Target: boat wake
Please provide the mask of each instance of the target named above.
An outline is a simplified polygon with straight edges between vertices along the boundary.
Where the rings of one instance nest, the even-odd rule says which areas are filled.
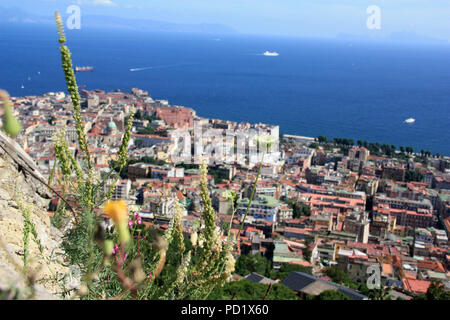
[[[186,66],[184,65],[177,64],[173,65],[166,65],[154,66],[146,67],[134,68],[130,68],[129,71],[132,72],[142,71],[154,69],[166,68],[182,66]]]

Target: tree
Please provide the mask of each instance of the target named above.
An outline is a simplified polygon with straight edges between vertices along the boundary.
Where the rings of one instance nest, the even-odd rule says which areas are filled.
[[[353,300],[347,296],[340,291],[338,290],[326,290],[322,292],[317,296],[315,296],[309,297],[309,300]]]
[[[390,288],[384,289],[386,288],[381,288],[379,289],[374,289],[368,290],[368,294],[367,292],[368,297],[372,300],[391,300],[390,295],[391,290]]]
[[[209,170],[209,175],[210,173],[213,177],[215,183],[221,183],[225,181],[228,181],[229,177],[229,173],[227,171],[217,167],[211,167]]]
[[[408,146],[406,148],[406,152],[410,154],[411,154],[415,151],[414,150],[412,147]]]
[[[349,276],[345,271],[345,270],[340,267],[336,265],[335,265],[328,267],[325,272],[332,280],[334,282],[340,284],[344,284],[352,282]]]
[[[142,118],[142,111],[139,109],[138,108],[135,114],[135,117],[134,118],[138,120],[141,120]]]
[[[228,282],[222,287],[216,290],[209,296],[208,300],[229,300],[233,299],[240,300],[260,300],[264,299],[269,300],[297,300],[299,299],[293,290],[281,284],[274,284],[269,288],[269,284],[253,283],[245,279],[244,280]]]
[[[423,174],[417,171],[413,170],[407,170],[405,174],[405,178],[406,182],[414,181],[419,182],[421,182],[423,178]]]
[[[143,140],[136,140],[134,143],[137,148],[142,148],[143,146]]]
[[[248,254],[246,255],[241,255],[237,260],[235,266],[235,272],[242,276],[246,276],[253,272],[266,276],[270,276],[271,270],[271,264],[269,260],[265,257],[259,254]]]
[[[311,259],[312,251],[311,253],[310,244],[311,244],[309,239],[307,239],[304,244],[305,245],[305,249],[303,251],[303,256],[305,260],[310,261]]]
[[[302,205],[302,209],[301,209],[303,217],[304,216],[310,216],[311,214],[311,210],[308,206],[304,205]]]
[[[301,215],[301,205],[299,203],[290,201],[289,204],[289,205],[293,210],[293,217],[294,219],[298,219]]]
[[[305,273],[312,274],[312,270],[311,268],[295,264],[290,264],[284,263],[280,268],[273,276],[272,278],[275,279],[284,280],[290,273],[294,271],[303,272]]]
[[[318,136],[318,138],[317,138],[319,143],[323,143],[328,141],[327,137],[323,136]]]
[[[297,219],[301,217],[302,216],[310,216],[311,212],[310,208],[306,206],[301,203],[291,199],[288,202],[289,207],[293,210],[293,218]]]
[[[48,123],[51,125],[53,125],[55,120],[57,119],[53,116],[52,116],[48,119]]]
[[[450,300],[450,292],[446,291],[443,284],[439,282],[433,281],[430,285],[428,289],[426,294],[427,300]]]

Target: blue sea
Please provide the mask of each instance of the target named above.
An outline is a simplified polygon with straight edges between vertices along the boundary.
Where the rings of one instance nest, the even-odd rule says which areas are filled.
[[[426,45],[360,42],[353,41],[243,35],[216,35],[155,33],[109,30],[82,29],[67,31],[68,46],[72,50],[74,65],[93,65],[95,71],[77,74],[78,84],[86,89],[129,90],[134,87],[147,90],[154,99],[168,99],[169,103],[194,108],[200,116],[238,121],[278,124],[282,133],[309,136],[343,137],[412,147],[417,151],[423,149],[450,155],[450,46],[441,44]],[[0,26],[0,87],[9,91],[12,96],[41,95],[46,92],[64,90],[65,86],[59,54],[56,27],[31,25],[4,25]],[[279,52],[279,57],[270,57],[261,55],[266,50]],[[404,120],[411,117],[416,119],[415,124],[405,124]]]

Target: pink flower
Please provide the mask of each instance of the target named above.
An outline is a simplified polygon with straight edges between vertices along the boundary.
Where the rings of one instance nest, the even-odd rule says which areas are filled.
[[[139,217],[137,221],[137,223],[139,226],[142,222],[141,218]]]
[[[131,220],[129,220],[128,225],[131,229],[133,225],[133,221]]]
[[[151,271],[148,275],[148,278],[151,278],[152,276]]]

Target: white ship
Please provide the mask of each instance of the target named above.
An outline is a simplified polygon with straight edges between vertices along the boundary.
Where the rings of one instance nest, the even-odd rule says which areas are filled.
[[[265,56],[277,56],[280,55],[276,52],[272,52],[266,51],[262,54]]]
[[[415,119],[413,118],[409,118],[407,119],[403,122],[410,124],[414,123],[415,121]]]

